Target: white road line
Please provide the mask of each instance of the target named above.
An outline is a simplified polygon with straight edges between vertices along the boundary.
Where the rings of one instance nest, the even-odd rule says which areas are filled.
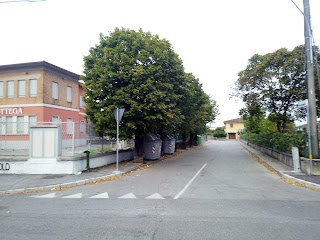
[[[160,195],[161,194],[155,193],[145,198],[146,199],[166,199]]]
[[[201,168],[196,174],[188,183],[174,198],[175,199],[177,199],[181,197],[181,196],[187,189],[195,179],[206,166],[207,164],[208,163],[204,164]]]
[[[75,194],[67,196],[61,197],[64,198],[82,198],[82,193],[78,193],[76,194]]]
[[[128,193],[128,194],[118,197],[120,199],[136,199],[136,196],[132,193]]]
[[[97,194],[99,195],[92,196],[89,198],[109,198],[108,192],[104,192],[106,193]]]
[[[38,195],[32,196],[30,197],[37,198],[55,198],[56,197],[56,193],[48,193],[50,194],[42,195]]]

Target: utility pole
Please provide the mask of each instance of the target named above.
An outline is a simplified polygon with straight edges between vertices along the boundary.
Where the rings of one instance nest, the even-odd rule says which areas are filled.
[[[309,140],[309,144],[311,144],[311,152],[309,152],[309,158],[318,157],[318,148],[319,150],[318,141],[317,120],[316,101],[315,94],[314,71],[313,60],[312,37],[311,29],[310,12],[310,7],[309,0],[303,0],[304,8],[304,25],[305,47],[305,64],[307,79],[307,83],[308,111],[308,123],[307,121],[309,131],[308,136]],[[310,150],[310,145],[309,148]]]

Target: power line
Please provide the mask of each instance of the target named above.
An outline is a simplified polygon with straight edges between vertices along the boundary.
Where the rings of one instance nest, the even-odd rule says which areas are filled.
[[[293,0],[290,1],[293,3],[303,16],[304,16],[304,13],[303,12]]]
[[[45,0],[11,0],[9,1],[1,1],[0,4],[3,3],[12,3],[27,2],[38,2],[47,1]]]

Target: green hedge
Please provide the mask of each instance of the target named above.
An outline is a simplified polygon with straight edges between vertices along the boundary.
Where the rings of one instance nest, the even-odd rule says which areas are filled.
[[[273,133],[268,133],[254,134],[256,133],[243,134],[242,133],[241,138],[257,145],[270,148],[277,150],[281,152],[291,153],[291,148],[294,147],[298,147],[300,156],[308,157],[307,144],[307,136],[306,134],[302,132],[288,133],[279,133],[271,132]]]

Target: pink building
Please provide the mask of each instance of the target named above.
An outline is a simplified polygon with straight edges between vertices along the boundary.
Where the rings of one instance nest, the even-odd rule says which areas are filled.
[[[84,103],[82,100],[82,94],[83,90],[79,81],[80,77],[79,75],[49,63],[44,61],[36,62],[6,65],[0,66],[0,138],[5,135],[7,141],[19,138],[21,140],[28,139],[28,126],[31,124],[47,122],[55,122],[77,123],[80,129],[80,133],[85,134],[85,122]]]

